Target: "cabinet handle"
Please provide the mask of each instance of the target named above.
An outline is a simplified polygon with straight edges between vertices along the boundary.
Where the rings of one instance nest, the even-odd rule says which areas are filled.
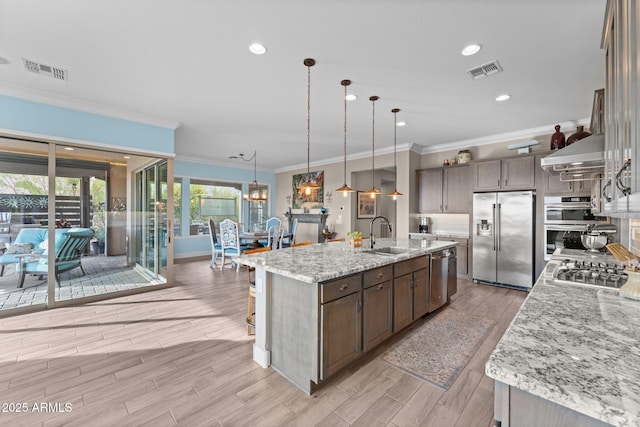
[[[444,210],[443,209],[443,205],[441,203],[439,206],[440,211]]]
[[[500,179],[498,179],[497,182],[497,186],[500,187]]]
[[[384,273],[383,272],[379,272],[376,274],[376,278],[380,279],[380,278],[384,277]]]
[[[569,184],[569,190],[573,191],[573,182],[572,180]]]
[[[384,286],[382,285],[378,285],[377,288],[378,292],[379,291],[384,289]]]
[[[339,289],[341,291],[343,291],[347,289],[348,288],[348,284],[346,284],[342,285]]]

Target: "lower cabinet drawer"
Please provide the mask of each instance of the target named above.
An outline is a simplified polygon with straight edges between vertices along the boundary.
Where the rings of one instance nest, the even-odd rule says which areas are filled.
[[[323,304],[334,300],[360,291],[362,287],[362,274],[356,274],[331,281],[325,282],[320,284],[320,302]]]
[[[384,266],[363,272],[363,288],[367,288],[374,285],[393,279],[393,265]]]

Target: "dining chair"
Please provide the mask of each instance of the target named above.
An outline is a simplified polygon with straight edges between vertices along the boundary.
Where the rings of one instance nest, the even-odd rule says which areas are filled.
[[[285,228],[282,226],[275,225],[277,226],[271,226],[268,231],[268,238],[266,246],[275,249],[281,249],[282,245],[283,237],[285,233]]]
[[[255,286],[255,267],[248,266],[248,270],[249,276],[249,280],[250,288],[249,286],[248,305],[247,316],[246,320],[247,326],[247,334],[252,336],[252,329],[255,335],[255,299],[256,293]],[[249,249],[244,251],[243,254],[248,255],[262,252],[266,252],[271,251],[271,247],[261,247],[263,248]],[[252,278],[252,273],[254,273],[254,275]]]
[[[292,223],[291,228],[291,234],[290,236],[283,239],[281,245],[284,248],[289,247],[294,243],[296,242],[296,236],[298,224],[298,218],[295,218]]]
[[[223,272],[226,261],[226,257],[230,257],[232,264],[236,263],[236,271],[239,271],[240,264],[234,259],[241,255],[238,224],[230,219],[225,219],[219,225],[220,229],[221,253],[222,260],[220,268]]]
[[[267,220],[265,224],[265,229],[268,233],[271,228],[272,227],[277,226],[281,226],[281,220],[276,217],[272,217],[268,219]],[[260,241],[260,243],[264,246],[268,246],[269,244],[268,238],[267,241]]]
[[[212,248],[212,258],[210,262],[210,266],[212,269],[214,265],[217,261],[218,254],[222,254],[222,245],[218,241],[218,240],[213,219],[209,219],[208,223],[211,242]]]
[[[302,241],[304,242],[295,243],[291,244],[291,247],[295,247],[302,246],[312,245],[312,242],[310,241]]]

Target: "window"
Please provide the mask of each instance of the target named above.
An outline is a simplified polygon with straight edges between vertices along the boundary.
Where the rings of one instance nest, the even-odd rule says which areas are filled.
[[[222,183],[213,181],[197,180],[190,180],[187,193],[185,191],[187,179],[177,177],[174,181],[174,189],[175,211],[174,216],[176,224],[174,231],[175,236],[186,235],[197,235],[208,234],[208,219],[213,219],[216,224],[225,219],[230,219],[239,223],[241,219],[242,184]],[[182,212],[183,198],[188,198],[189,206],[189,217]],[[189,225],[180,226],[185,223]]]

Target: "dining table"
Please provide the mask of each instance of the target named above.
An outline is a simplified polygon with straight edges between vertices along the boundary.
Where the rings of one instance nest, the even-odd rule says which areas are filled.
[[[268,239],[268,231],[241,231],[239,234],[239,239],[242,241],[252,241],[246,247],[253,249],[263,247],[265,246],[259,241]],[[285,232],[282,238],[284,239],[293,237],[292,233],[288,232]]]

